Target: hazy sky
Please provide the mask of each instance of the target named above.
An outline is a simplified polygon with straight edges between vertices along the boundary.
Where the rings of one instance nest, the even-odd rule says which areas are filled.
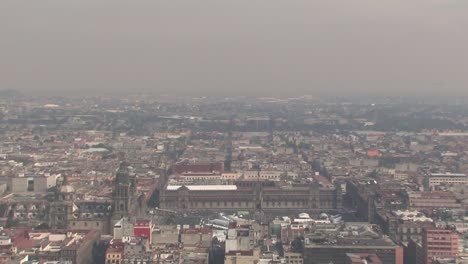
[[[341,95],[345,94],[396,95],[432,94],[437,95],[468,95],[468,0],[205,0],[0,0],[0,89],[16,89],[24,91],[132,91],[145,90],[194,94],[241,95]]]

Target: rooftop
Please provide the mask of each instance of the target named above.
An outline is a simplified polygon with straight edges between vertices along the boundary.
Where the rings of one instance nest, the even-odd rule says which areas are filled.
[[[318,248],[316,247],[328,248],[333,247],[338,248],[343,247],[343,248],[347,247],[352,248],[393,248],[397,246],[393,241],[387,238],[377,238],[373,239],[369,238],[346,238],[342,239],[329,239],[322,241],[314,241],[309,244],[306,244],[306,247],[311,248]]]
[[[466,177],[466,174],[462,173],[451,173],[448,172],[444,173],[432,173],[428,176],[433,177]]]
[[[237,190],[237,186],[235,185],[168,185],[166,189],[169,190],[177,190],[183,186],[187,187],[189,190],[194,191],[218,191],[222,190],[226,191],[231,190]]]

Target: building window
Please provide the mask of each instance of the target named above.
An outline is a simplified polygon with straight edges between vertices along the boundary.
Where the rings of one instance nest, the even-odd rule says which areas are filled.
[[[27,191],[31,191],[30,192],[34,191],[34,180],[28,180],[27,185]]]

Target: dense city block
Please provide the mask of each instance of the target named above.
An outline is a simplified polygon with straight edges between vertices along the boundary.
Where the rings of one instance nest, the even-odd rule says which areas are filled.
[[[0,263],[24,263],[187,264],[235,263],[336,264],[431,264],[468,263],[468,108],[463,101],[385,98],[359,99],[316,99],[307,96],[287,99],[238,97],[184,97],[133,95],[125,97],[31,97],[10,91],[0,96]]]

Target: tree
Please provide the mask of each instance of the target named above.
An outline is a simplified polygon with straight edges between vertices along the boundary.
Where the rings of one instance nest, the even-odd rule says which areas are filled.
[[[19,222],[18,219],[14,218],[14,211],[13,209],[8,212],[8,216],[5,226],[5,228],[9,228],[18,226]]]
[[[278,253],[280,257],[284,257],[284,250],[283,245],[281,240],[277,242],[276,241],[275,248]]]
[[[48,224],[46,223],[42,223],[38,225],[34,228],[37,230],[46,230],[50,228]]]
[[[93,263],[105,263],[106,252],[107,246],[108,248],[107,242],[103,241],[98,241],[93,244],[92,253],[92,257]]]
[[[175,225],[176,223],[176,216],[174,214],[170,214],[166,217],[165,221],[166,225]]]
[[[303,254],[304,250],[304,244],[303,242],[304,238],[302,237],[296,237],[292,243],[291,244],[291,248],[292,252],[299,253]]]
[[[299,149],[310,149],[312,146],[310,143],[302,142],[299,144]]]
[[[372,178],[376,178],[378,175],[377,171],[375,170],[374,170],[367,175],[367,176]]]

